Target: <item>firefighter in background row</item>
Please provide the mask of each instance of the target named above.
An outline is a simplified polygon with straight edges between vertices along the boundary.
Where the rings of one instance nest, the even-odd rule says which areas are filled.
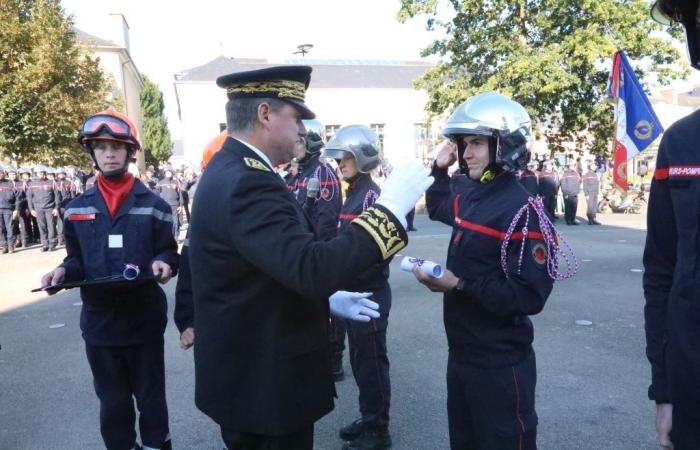
[[[164,178],[159,181],[156,186],[156,191],[166,202],[171,207],[173,218],[173,233],[176,238],[178,235],[180,226],[179,213],[183,204],[183,198],[181,186],[178,180],[174,178],[174,171],[171,165],[164,166]]]
[[[60,196],[53,181],[47,178],[47,168],[41,164],[34,168],[37,175],[37,179],[29,183],[27,195],[29,206],[32,216],[36,217],[38,222],[41,242],[43,252],[55,250],[57,244],[56,227],[55,223],[59,214]]]
[[[700,167],[700,153],[697,146],[700,141],[700,110],[675,122],[664,134],[659,146],[655,172],[650,191],[647,219],[647,236],[643,259],[644,273],[646,353],[651,365],[651,384],[648,391],[648,398],[656,403],[656,430],[659,442],[665,450],[696,450],[700,448],[700,325],[700,284],[698,280],[698,265],[699,251],[697,239],[700,229],[700,175],[695,168]],[[700,71],[700,2],[696,0],[659,0],[652,7],[652,17],[667,27],[676,21],[685,27],[688,53],[692,67]]]
[[[27,247],[31,244],[38,242],[39,236],[38,224],[35,217],[31,213],[28,200],[29,192],[29,185],[32,181],[30,168],[22,167],[18,171],[21,178],[18,188],[20,191],[19,197],[20,203],[20,217],[18,223],[21,238],[22,246]]]
[[[538,175],[539,194],[542,198],[543,203],[548,214],[551,220],[556,220],[557,218],[555,213],[560,181],[558,172],[554,169],[554,161],[551,159],[543,162],[542,170]]]
[[[576,166],[577,164],[575,160],[571,159],[567,162],[567,166],[564,171],[560,180],[560,184],[562,195],[564,199],[564,210],[565,220],[567,225],[579,225],[576,219],[576,215],[578,203],[578,195],[581,189],[581,176],[580,176]]]
[[[63,220],[63,212],[68,202],[77,196],[74,185],[71,181],[66,178],[66,173],[65,169],[60,168],[56,170],[56,177],[55,182],[56,188],[59,194],[59,215],[56,222],[56,227],[59,245],[63,245],[64,241],[63,230],[64,221]]]
[[[339,437],[350,442],[344,446],[344,450],[384,450],[391,447],[391,439],[389,431],[389,415],[391,392],[386,337],[392,294],[388,280],[391,258],[369,268],[354,280],[351,291],[372,292],[372,300],[379,304],[380,317],[369,322],[345,321],[348,337],[350,361],[354,378],[359,390],[359,409],[361,417],[340,430]],[[363,125],[350,125],[339,129],[323,151],[323,156],[338,160],[343,180],[349,184],[339,218],[339,231],[350,227],[353,221],[374,204],[381,192],[370,173],[380,165],[379,140],[375,132]]]
[[[588,172],[585,173],[582,178],[582,184],[583,192],[586,198],[587,206],[587,216],[589,225],[600,225],[600,222],[596,221],[597,208],[598,202],[598,195],[600,187],[600,180],[596,171],[597,167],[596,162],[592,161],[588,163]]]
[[[17,213],[13,214],[12,227],[12,235],[14,236],[14,240],[13,244],[14,248],[25,247],[29,245],[27,234],[28,227],[24,220],[22,210],[23,206],[26,210],[26,195],[24,189],[23,191],[22,183],[19,179],[19,171],[12,166],[7,169],[7,176],[14,190],[16,199],[16,208]]]
[[[14,253],[15,237],[13,231],[13,221],[19,214],[19,204],[17,200],[17,194],[13,182],[6,178],[6,169],[0,165],[0,252],[4,254],[7,253]]]
[[[538,163],[536,160],[532,160],[527,163],[526,168],[520,172],[518,179],[521,185],[533,196],[539,195],[539,184],[537,171]]]

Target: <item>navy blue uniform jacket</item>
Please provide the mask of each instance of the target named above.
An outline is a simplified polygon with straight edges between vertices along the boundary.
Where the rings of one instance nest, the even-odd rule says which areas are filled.
[[[97,186],[89,189],[82,195],[69,202],[64,214],[65,222],[64,229],[67,255],[61,266],[66,269],[65,281],[91,280],[112,275],[122,274],[126,263],[138,264],[142,275],[150,274],[153,260],[159,260],[169,264],[175,275],[178,265],[177,246],[172,233],[172,216],[170,208],[164,201],[145,187],[139,180],[135,180],[133,188],[121,205],[115,218],[111,217]],[[81,288],[82,307],[80,324],[84,339],[91,345],[131,345],[162,338],[167,320],[167,306],[165,294],[154,280],[140,282],[135,281],[133,286],[110,287],[106,285]],[[122,235],[122,248],[109,248],[109,235]]]
[[[441,221],[453,227],[447,258],[447,267],[457,276],[465,280],[465,289],[461,291],[454,290],[444,295],[444,319],[450,353],[460,361],[484,367],[500,367],[514,365],[529,355],[534,336],[532,323],[528,316],[541,312],[554,285],[546,270],[546,252],[534,210],[530,205],[529,235],[526,240],[521,269],[518,274],[518,262],[523,235],[514,234],[508,246],[507,255],[508,279],[501,268],[501,246],[505,233],[518,210],[527,203],[529,194],[517,181],[512,173],[503,173],[486,185],[463,176],[456,176],[453,183],[445,171],[434,166],[432,173],[436,181],[426,192],[426,203],[431,219]],[[515,231],[520,233],[524,220],[524,216]]]
[[[289,434],[313,423],[332,409],[334,392],[328,336],[329,311],[328,298],[335,290],[351,290],[362,270],[389,258],[406,244],[407,237],[398,220],[381,207],[370,208],[349,227],[329,241],[317,240],[310,220],[288,190],[285,182],[252,150],[238,140],[227,138],[221,150],[212,158],[200,180],[191,221],[189,249],[196,336],[195,355],[195,400],[197,407],[222,426],[234,431],[270,435]]]

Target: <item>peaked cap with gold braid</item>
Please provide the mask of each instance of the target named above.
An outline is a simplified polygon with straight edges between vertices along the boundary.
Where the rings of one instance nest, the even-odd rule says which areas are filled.
[[[299,110],[302,114],[302,119],[312,119],[316,116],[304,103],[306,90],[309,86],[312,69],[310,66],[277,66],[267,68],[230,74],[219,77],[216,81],[217,85],[225,89],[230,100],[238,98],[273,98],[287,102]]]

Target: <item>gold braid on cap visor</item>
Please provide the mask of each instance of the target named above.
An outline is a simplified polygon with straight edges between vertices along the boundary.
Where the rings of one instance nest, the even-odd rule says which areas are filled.
[[[229,86],[226,93],[233,94],[241,93],[244,94],[270,92],[276,94],[278,98],[293,98],[301,101],[305,101],[305,83],[287,80],[280,80],[278,81],[254,82],[249,82],[244,84]]]

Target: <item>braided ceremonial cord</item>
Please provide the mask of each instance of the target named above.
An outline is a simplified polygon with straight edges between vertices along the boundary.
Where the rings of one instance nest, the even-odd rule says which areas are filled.
[[[314,176],[312,177],[319,179],[322,191],[324,187],[328,189],[329,194],[326,199],[319,191],[320,198],[328,202],[334,199],[339,193],[340,186],[334,175],[334,170],[325,164],[320,164],[314,172]]]
[[[573,250],[566,240],[557,233],[556,229],[545,212],[543,203],[539,197],[535,198],[529,197],[527,203],[517,211],[505,235],[501,248],[501,267],[508,278],[507,261],[507,248],[513,233],[521,217],[525,214],[525,223],[521,231],[522,239],[518,262],[518,275],[521,269],[525,245],[529,233],[528,226],[530,216],[529,207],[532,206],[539,220],[540,228],[547,251],[547,267],[548,275],[554,280],[561,281],[572,277],[577,273],[579,265],[578,260]],[[559,257],[563,258],[566,264],[565,272],[560,271],[558,261]]]

